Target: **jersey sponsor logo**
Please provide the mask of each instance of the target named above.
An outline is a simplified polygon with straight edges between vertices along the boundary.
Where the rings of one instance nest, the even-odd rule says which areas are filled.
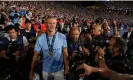
[[[51,51],[55,52],[59,52],[60,50],[60,48],[55,48]],[[49,52],[49,49],[45,49],[46,52]]]

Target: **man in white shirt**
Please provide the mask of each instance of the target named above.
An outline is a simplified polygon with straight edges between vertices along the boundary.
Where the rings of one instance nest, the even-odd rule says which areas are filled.
[[[130,38],[133,37],[133,33],[132,30],[133,32],[133,27],[131,26],[129,26],[129,28],[128,32],[125,32],[122,37],[128,42],[129,42]]]
[[[127,53],[129,56],[129,58],[133,58],[132,55],[133,57],[133,25],[132,27],[130,24],[129,29],[127,33],[126,31],[122,37],[127,41],[127,44],[128,48]]]

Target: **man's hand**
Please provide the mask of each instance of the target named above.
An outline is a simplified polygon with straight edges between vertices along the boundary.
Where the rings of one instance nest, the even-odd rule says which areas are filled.
[[[77,56],[76,55],[76,51],[73,51],[72,56],[73,57]]]
[[[90,34],[86,34],[86,37],[90,40],[88,41],[92,41],[92,36]]]
[[[98,48],[97,50],[98,56],[104,56],[105,52],[105,48],[101,49],[103,48]]]
[[[86,71],[84,73],[79,75],[80,77],[84,77],[85,75],[89,75],[94,72],[100,72],[100,74],[104,76],[108,76],[111,75],[111,71],[107,68],[100,68],[92,67],[86,64],[84,64],[80,65],[77,69],[77,70],[80,69],[84,69]]]
[[[82,49],[85,55],[89,55],[90,54],[88,49],[84,47]]]
[[[79,75],[80,77],[84,77],[85,75],[89,75],[93,72],[93,68],[90,66],[86,64],[84,64],[80,65],[77,69],[77,70],[80,69],[84,69],[86,71],[84,73]]]
[[[68,56],[67,48],[65,48],[63,49],[64,57],[63,55],[64,59],[64,63],[65,67],[64,73],[65,77],[69,72],[69,68],[68,63],[69,65]]]
[[[69,75],[69,69],[65,69],[64,72],[65,77],[68,73]]]

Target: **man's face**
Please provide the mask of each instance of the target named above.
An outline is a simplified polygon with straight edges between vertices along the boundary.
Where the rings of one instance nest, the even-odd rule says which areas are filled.
[[[101,29],[98,27],[93,27],[91,33],[93,36],[96,36],[101,34]]]
[[[103,33],[106,35],[110,35],[110,26],[106,24],[103,26],[103,31],[104,29]]]
[[[17,32],[13,29],[11,30],[8,31],[8,32],[11,39],[15,39],[17,36]]]
[[[48,31],[51,32],[55,31],[56,27],[57,21],[55,18],[50,18],[46,20],[46,26]]]
[[[31,23],[27,22],[29,23],[26,23],[26,29],[30,30],[31,28]]]
[[[78,30],[74,30],[70,32],[71,39],[74,41],[77,41],[79,37],[80,33]]]

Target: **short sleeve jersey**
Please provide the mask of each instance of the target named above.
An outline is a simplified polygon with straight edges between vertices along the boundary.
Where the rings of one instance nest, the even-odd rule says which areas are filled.
[[[38,37],[38,38],[36,42],[34,50],[38,52],[38,53],[42,52],[43,54],[43,71],[48,72],[56,72],[62,70],[64,65],[63,62],[63,49],[67,47],[66,35],[65,37],[65,35],[58,32],[56,32],[55,37],[56,35],[55,39],[52,52],[53,53],[52,57],[49,53],[49,50],[47,42],[46,33],[45,33]],[[48,37],[50,43],[51,45],[52,41],[53,37]]]

